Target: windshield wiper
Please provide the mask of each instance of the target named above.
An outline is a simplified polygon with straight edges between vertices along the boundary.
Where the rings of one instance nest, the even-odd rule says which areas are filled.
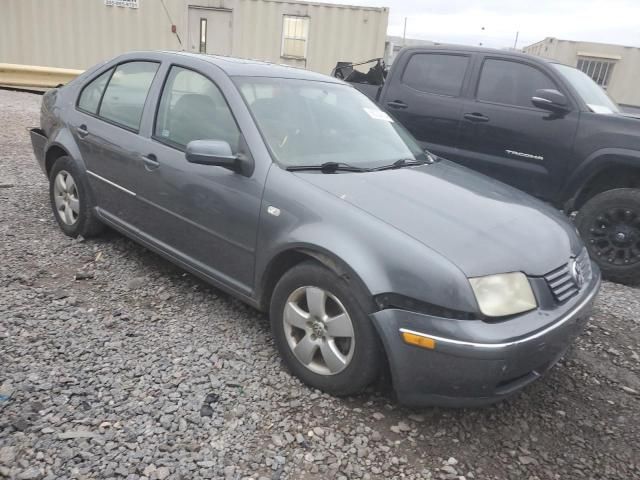
[[[372,169],[354,166],[346,163],[340,162],[326,162],[320,165],[308,165],[292,166],[286,167],[286,171],[294,171],[317,170],[323,173],[334,173],[338,171],[355,172],[365,172],[372,171]]]
[[[411,166],[415,166],[419,165],[430,164],[434,162],[430,156],[424,160],[406,159],[400,159],[388,165],[385,165],[372,169],[372,171],[377,171],[395,169]]]

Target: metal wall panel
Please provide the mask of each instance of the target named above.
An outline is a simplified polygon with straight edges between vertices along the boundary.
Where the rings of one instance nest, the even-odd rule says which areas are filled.
[[[358,61],[383,56],[389,9],[268,0],[164,0],[165,9],[161,0],[139,0],[139,9],[104,5],[104,0],[0,0],[0,62],[8,63],[82,69],[126,51],[155,49],[188,50],[188,5],[233,10],[232,55],[280,63],[287,63],[328,74],[337,61],[351,60]],[[310,17],[306,60],[285,59],[281,57],[283,15],[298,15]],[[176,24],[178,36],[171,32],[171,24]]]

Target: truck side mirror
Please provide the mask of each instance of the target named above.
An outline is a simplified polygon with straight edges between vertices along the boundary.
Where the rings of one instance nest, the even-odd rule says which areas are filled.
[[[569,111],[569,105],[566,96],[557,90],[553,89],[541,89],[536,91],[534,96],[532,97],[531,101],[534,106],[538,108],[556,113],[560,113]]]

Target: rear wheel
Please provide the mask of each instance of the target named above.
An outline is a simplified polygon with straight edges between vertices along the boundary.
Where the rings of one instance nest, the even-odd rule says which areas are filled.
[[[383,354],[377,334],[368,316],[367,307],[370,302],[359,289],[323,266],[312,262],[305,262],[293,268],[284,275],[275,287],[270,308],[271,325],[277,347],[287,367],[306,384],[332,394],[340,396],[359,393],[376,379],[379,373]]]
[[[576,224],[589,250],[591,256],[599,265],[606,279],[622,283],[637,283],[640,279],[640,190],[626,188],[611,190],[597,195],[592,198],[581,208],[576,217]]]
[[[69,156],[61,156],[55,162],[50,172],[50,200],[52,209],[57,222],[63,232],[68,236],[75,237],[81,235],[85,237],[95,236],[103,230],[103,224],[99,221],[94,212],[94,205],[91,198],[87,181],[84,174]]]

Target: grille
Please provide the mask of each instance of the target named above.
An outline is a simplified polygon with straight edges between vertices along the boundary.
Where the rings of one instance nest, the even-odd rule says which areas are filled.
[[[592,273],[591,262],[586,249],[584,249],[579,255],[568,263],[548,273],[544,277],[555,299],[560,303],[565,302],[577,294],[582,286],[590,281]],[[578,275],[574,275],[574,267]],[[582,281],[577,280],[580,276]]]

